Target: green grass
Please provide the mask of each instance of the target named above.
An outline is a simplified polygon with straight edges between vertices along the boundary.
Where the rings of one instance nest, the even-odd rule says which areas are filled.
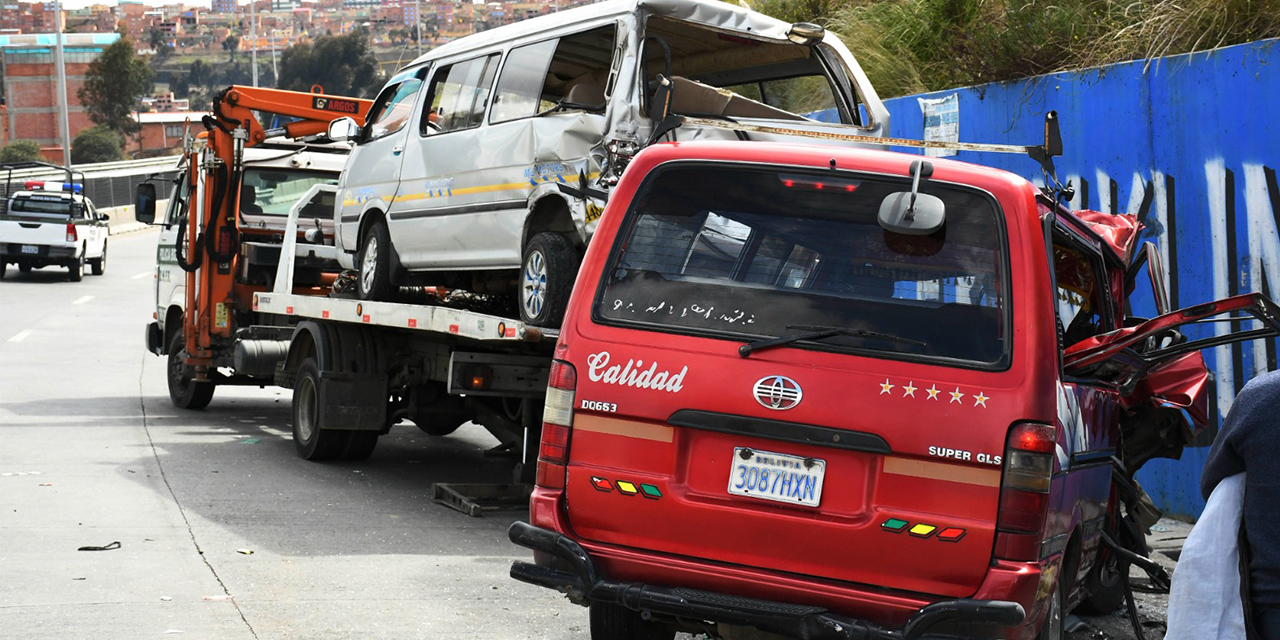
[[[953,87],[1019,79],[1040,74],[1197,51],[1280,36],[1280,0],[754,0],[751,7],[784,20],[816,22],[839,34],[858,60],[883,98]]]

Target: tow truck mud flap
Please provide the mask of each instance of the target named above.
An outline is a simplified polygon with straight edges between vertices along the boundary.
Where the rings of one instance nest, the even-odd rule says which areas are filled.
[[[321,429],[358,430],[381,431],[385,427],[388,398],[388,378],[384,375],[366,375],[336,372],[322,372],[319,387],[320,416],[319,425]]]
[[[508,530],[509,539],[518,545],[554,556],[563,562],[568,571],[522,562],[514,562],[509,574],[517,580],[557,590],[567,595],[575,603],[603,602],[662,616],[748,626],[783,635],[810,640],[911,640],[924,637],[939,638],[1003,637],[1004,630],[1021,625],[1025,619],[1025,610],[1016,602],[961,599],[934,602],[916,611],[901,629],[888,629],[870,622],[839,615],[821,607],[767,601],[693,589],[663,587],[643,584],[611,582],[601,576],[591,557],[581,545],[561,534],[517,521]]]

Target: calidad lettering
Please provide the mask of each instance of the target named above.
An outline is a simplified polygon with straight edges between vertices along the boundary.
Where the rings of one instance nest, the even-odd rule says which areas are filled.
[[[607,350],[590,355],[587,359],[589,379],[595,382],[677,393],[683,388],[683,381],[688,370],[686,365],[677,374],[667,370],[659,370],[658,362],[650,362],[646,369],[644,360],[628,359],[626,364],[610,364],[611,355]]]

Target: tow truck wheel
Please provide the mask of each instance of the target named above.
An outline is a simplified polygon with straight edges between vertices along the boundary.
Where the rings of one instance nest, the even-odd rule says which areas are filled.
[[[529,324],[546,327],[558,327],[562,320],[570,296],[578,265],[576,253],[567,238],[559,233],[543,232],[534,236],[525,248],[520,278],[520,319]]]
[[[1065,632],[1065,595],[1064,583],[1060,576],[1056,584],[1040,630],[1035,640],[1063,640]]]
[[[104,274],[107,255],[107,247],[104,242],[102,253],[100,257],[95,259],[90,260],[90,263],[93,275],[99,276]]]
[[[346,450],[349,438],[353,431],[325,430],[319,427],[320,407],[320,373],[314,358],[307,358],[299,368],[295,378],[292,404],[293,424],[293,438],[297,454],[304,459],[314,461],[332,460],[341,456]]]
[[[363,236],[357,259],[359,270],[357,285],[359,297],[364,300],[388,300],[391,291],[390,272],[391,241],[385,222],[380,220],[374,222]]]
[[[168,346],[168,388],[172,403],[178,408],[196,410],[205,408],[211,401],[215,386],[212,381],[196,381],[190,376],[184,361],[186,355],[185,346],[185,339],[180,329],[172,337]]]
[[[643,619],[640,613],[615,604],[592,602],[589,611],[591,640],[673,640],[675,632],[651,621]]]
[[[84,275],[85,265],[86,261],[83,249],[78,256],[68,265],[69,273],[69,281],[76,282],[82,281]]]

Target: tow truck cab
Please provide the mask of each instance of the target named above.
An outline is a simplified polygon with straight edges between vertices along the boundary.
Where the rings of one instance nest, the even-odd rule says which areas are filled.
[[[1124,315],[1136,270],[1138,224],[1131,217],[1066,211],[1023,178],[998,170],[945,160],[932,161],[932,177],[920,176],[920,156],[830,147],[695,142],[657,145],[637,155],[608,204],[575,286],[552,364],[530,522],[512,525],[510,539],[534,551],[534,563],[515,563],[513,578],[560,590],[591,609],[592,638],[668,638],[675,630],[701,630],[730,639],[750,628],[804,638],[918,637],[923,634],[1024,638],[1060,630],[1070,607],[1115,597],[1101,572],[1104,531],[1117,539],[1112,456],[1122,456],[1127,481],[1150,455],[1174,455],[1204,422],[1205,367],[1197,349],[1229,339],[1186,340],[1178,326],[1234,311],[1251,313],[1252,337],[1276,335],[1276,308],[1262,296],[1243,296],[1142,322]],[[1157,429],[1167,436],[1140,452],[1120,447]],[[923,213],[930,198],[942,216],[933,227],[906,220]]]

